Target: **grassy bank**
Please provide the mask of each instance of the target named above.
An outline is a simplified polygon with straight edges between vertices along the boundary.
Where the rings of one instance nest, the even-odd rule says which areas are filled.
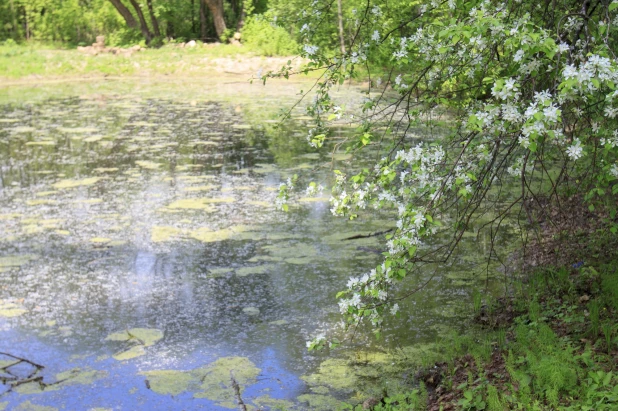
[[[188,78],[221,74],[237,74],[249,77],[254,76],[259,71],[277,70],[291,60],[293,67],[300,67],[302,61],[293,57],[265,57],[246,47],[230,45],[201,45],[191,48],[181,48],[171,45],[156,49],[145,49],[136,52],[119,54],[105,53],[93,55],[73,49],[62,49],[42,45],[33,44],[29,45],[0,45],[0,85],[10,83],[20,79],[29,79],[95,76],[184,76]]]
[[[440,348],[431,361],[434,365],[418,371],[415,375],[419,388],[405,395],[383,399],[371,409],[378,410],[487,410],[491,411],[514,410],[618,410],[618,376],[616,372],[618,353],[618,259],[612,249],[605,249],[611,254],[599,253],[594,263],[579,262],[566,267],[538,269],[515,284],[511,297],[484,301],[478,293],[474,299],[473,325],[468,335],[453,336],[440,343]]]

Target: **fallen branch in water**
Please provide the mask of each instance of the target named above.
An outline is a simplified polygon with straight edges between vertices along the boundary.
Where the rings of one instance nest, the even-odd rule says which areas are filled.
[[[239,385],[235,379],[232,371],[230,371],[231,380],[232,386],[235,392],[236,397],[238,406],[240,411],[247,411],[247,408],[242,399]]]
[[[19,361],[15,363],[8,366],[2,368],[7,368],[14,365],[18,364],[20,362],[24,362],[28,363],[37,368],[41,369],[45,368],[45,367],[39,364],[33,362],[27,359],[16,356],[8,353],[2,352],[0,352],[0,355],[2,355],[14,358],[15,359]]]
[[[393,228],[386,230],[377,232],[370,234],[365,234],[367,235],[360,234],[349,237],[342,239],[342,241],[352,240],[357,239],[368,238],[377,236],[388,233],[394,231],[394,228]]]
[[[14,388],[20,385],[25,384],[32,382],[38,382],[41,387],[44,388],[49,385],[51,385],[52,384],[47,384],[42,381],[43,380],[43,376],[35,376],[37,377],[33,377],[19,380],[15,381],[8,381],[11,386],[11,388]]]

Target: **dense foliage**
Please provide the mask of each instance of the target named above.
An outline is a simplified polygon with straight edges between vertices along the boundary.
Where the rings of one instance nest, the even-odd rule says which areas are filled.
[[[449,260],[466,231],[486,229],[492,241],[487,258],[500,258],[494,244],[507,217],[520,223],[523,241],[527,230],[539,222],[534,211],[552,203],[556,213],[570,212],[560,208],[563,198],[578,196],[600,224],[597,228],[613,235],[618,231],[616,212],[618,165],[617,91],[618,63],[615,56],[618,19],[618,2],[602,1],[437,1],[369,1],[350,11],[352,20],[346,23],[354,33],[344,53],[326,45],[322,24],[331,24],[325,17],[336,2],[315,0],[300,22],[304,56],[312,60],[307,70],[326,70],[317,85],[317,95],[308,110],[317,120],[307,137],[310,144],[318,148],[331,138],[329,124],[347,119],[346,111],[362,122],[355,138],[337,144],[348,150],[380,149],[384,157],[373,166],[350,176],[338,171],[331,201],[333,215],[355,218],[368,208],[390,209],[397,213],[396,230],[388,238],[388,247],[383,263],[372,271],[349,279],[347,290],[340,293],[340,308],[349,325],[370,322],[379,333],[385,314],[398,314],[398,300],[407,296],[397,293],[397,284],[403,280],[414,281],[416,271]],[[347,79],[374,72],[377,66],[384,74],[370,79],[367,97],[360,107],[344,107],[331,97],[331,90]],[[431,131],[446,120],[451,127],[444,137],[436,133],[430,141],[420,141],[409,130],[420,125]],[[279,205],[284,208],[291,192],[287,185],[281,187]],[[308,344],[311,349],[329,344],[323,335]],[[411,292],[424,288],[417,284]],[[289,75],[286,71],[270,75]]]
[[[93,42],[98,35],[105,35],[111,40],[111,44],[129,44],[142,41],[156,45],[168,40],[185,41],[192,40],[214,41],[221,37],[228,38],[230,33],[241,29],[246,15],[263,13],[266,9],[266,2],[262,0],[247,2],[240,0],[219,1],[215,0],[126,0],[0,0],[0,41],[11,39],[18,42],[28,40],[48,41],[71,44],[88,44]],[[226,32],[220,35],[216,26],[214,16],[219,12],[224,21]],[[118,9],[124,7],[130,15],[128,21]]]

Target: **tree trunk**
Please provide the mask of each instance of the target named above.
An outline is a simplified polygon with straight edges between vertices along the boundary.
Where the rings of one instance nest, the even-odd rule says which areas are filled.
[[[128,8],[125,7],[123,3],[119,0],[110,0],[110,1],[121,15],[124,19],[126,23],[129,28],[136,28],[138,27],[137,22],[131,13]]]
[[[240,9],[239,13],[240,13],[237,23],[236,31],[239,32],[241,31],[244,25],[244,23],[246,15],[246,11],[243,3],[240,4]]]
[[[199,10],[200,14],[200,33],[202,41],[205,41],[207,36],[207,23],[205,5],[204,0],[199,0],[200,2],[200,6]]]
[[[344,55],[346,52],[344,37],[343,19],[342,10],[342,0],[337,0],[338,6],[338,24],[339,28],[340,46],[342,55]]]
[[[29,31],[30,29],[28,19],[28,13],[26,8],[24,8],[25,24],[25,30],[26,38],[27,42],[30,38],[30,34]]]
[[[204,0],[206,3],[213,17],[213,20],[215,27],[216,32],[218,37],[220,38],[226,30],[226,26],[223,14],[223,4],[222,0]]]
[[[19,32],[18,31],[18,27],[17,18],[14,5],[13,0],[9,1],[12,19],[12,28],[11,32],[14,40],[17,40]]]
[[[138,16],[140,23],[140,27],[141,31],[145,38],[147,44],[150,43],[151,39],[152,39],[152,35],[148,27],[145,19],[141,9],[139,5],[136,1],[137,0],[129,0],[131,4],[135,10]]]
[[[196,33],[195,15],[195,11],[194,0],[191,0],[191,18],[192,26],[191,31],[192,33]]]
[[[160,37],[161,33],[159,27],[158,22],[154,13],[154,12],[152,4],[152,0],[147,0],[147,4],[149,12],[154,33],[155,36]]]

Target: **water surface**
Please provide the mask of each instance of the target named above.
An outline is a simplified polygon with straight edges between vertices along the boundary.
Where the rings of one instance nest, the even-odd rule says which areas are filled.
[[[0,351],[28,360],[45,368],[24,362],[0,371],[0,407],[29,409],[32,404],[64,409],[235,409],[236,396],[230,378],[234,377],[240,384],[243,402],[264,409],[332,409],[331,398],[361,400],[367,393],[342,365],[360,353],[391,363],[379,356],[401,346],[417,347],[462,321],[472,288],[479,284],[474,257],[459,258],[441,273],[424,294],[406,301],[401,319],[389,325],[386,339],[376,343],[363,332],[340,351],[317,355],[308,354],[304,343],[320,331],[335,332],[339,319],[335,296],[351,275],[358,275],[380,263],[381,236],[348,242],[342,239],[358,233],[372,233],[393,225],[388,213],[352,222],[331,218],[327,194],[295,200],[289,214],[276,211],[273,206],[279,183],[295,173],[306,183],[310,173],[328,188],[332,168],[356,169],[367,159],[314,151],[304,141],[309,120],[300,109],[293,111],[293,120],[275,130],[278,110],[291,106],[298,84],[250,85],[237,79],[226,83],[113,82],[2,89],[0,111]],[[355,90],[344,89],[338,97],[350,100],[361,98]],[[471,241],[466,250],[481,255],[483,242]],[[379,382],[380,376],[361,370],[364,379]],[[0,354],[0,369],[16,359]],[[341,126],[334,134],[344,135],[352,129]],[[13,385],[32,376],[36,381]]]

